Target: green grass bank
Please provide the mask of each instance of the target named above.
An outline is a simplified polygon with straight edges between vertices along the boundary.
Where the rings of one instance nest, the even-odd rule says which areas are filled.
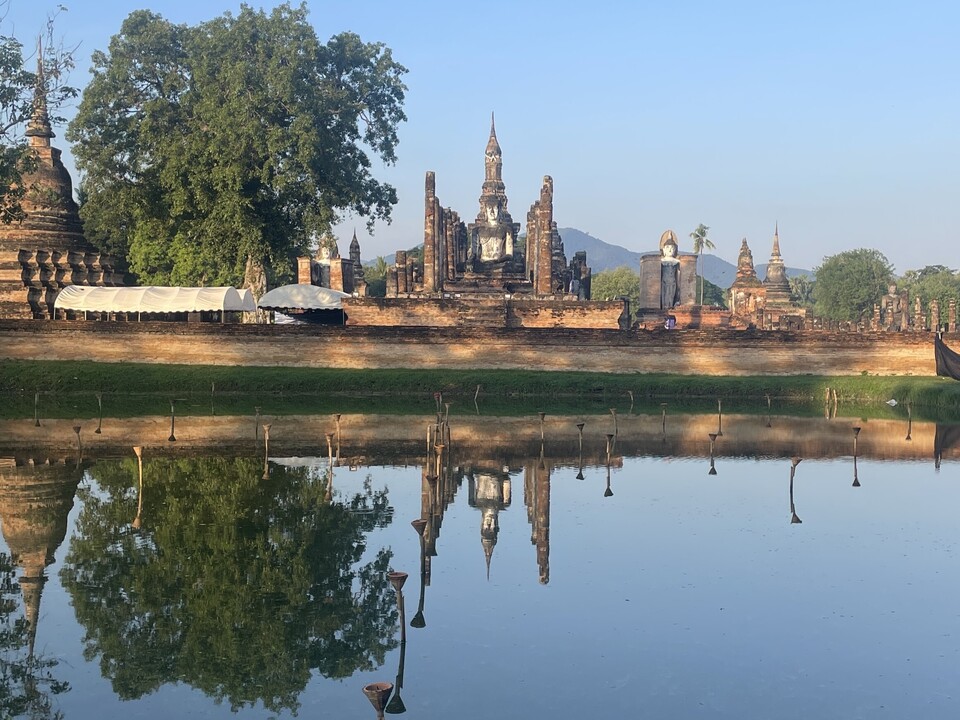
[[[767,395],[774,411],[786,404],[800,413],[822,413],[826,394],[833,391],[845,409],[864,416],[891,412],[885,403],[892,398],[904,407],[909,400],[917,417],[960,418],[960,383],[949,379],[925,377],[855,376],[784,376],[732,377],[491,370],[347,370],[271,367],[208,366],[0,360],[0,392],[4,400],[0,416],[19,417],[34,414],[35,394],[40,393],[46,416],[94,416],[101,410],[94,396],[108,397],[105,413],[116,416],[169,412],[169,400],[176,400],[180,412],[247,413],[256,405],[267,412],[433,412],[438,391],[453,406],[451,411],[514,414],[534,411],[558,412],[613,409],[658,410],[661,402],[693,411],[714,408],[719,399],[727,412],[767,412]]]

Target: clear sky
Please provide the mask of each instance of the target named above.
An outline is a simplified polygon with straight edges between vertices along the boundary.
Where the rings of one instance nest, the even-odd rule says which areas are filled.
[[[310,3],[312,20],[321,40],[345,30],[387,45],[408,69],[407,122],[400,128],[399,162],[377,174],[399,190],[393,221],[367,236],[363,218],[347,219],[338,229],[343,251],[355,226],[366,258],[422,243],[424,172],[436,171],[438,198],[469,221],[477,214],[491,111],[495,112],[511,214],[522,223],[546,173],[554,177],[556,222],[637,251],[653,250],[665,228],[676,230],[683,250],[690,250],[688,234],[700,223],[708,224],[717,255],[735,263],[741,238],[747,237],[757,263],[768,260],[775,223],[779,223],[782,254],[788,266],[813,268],[827,255],[863,246],[881,250],[900,272],[933,263],[960,269],[960,4],[954,0],[807,0],[800,2],[689,0],[583,1],[332,0]],[[73,85],[84,87],[91,53],[106,46],[129,12],[146,6],[173,22],[194,24],[240,8],[228,0],[66,0],[56,26],[66,45],[79,45]],[[36,34],[56,2],[12,0],[2,30],[24,40]],[[74,171],[61,127],[56,141]]]

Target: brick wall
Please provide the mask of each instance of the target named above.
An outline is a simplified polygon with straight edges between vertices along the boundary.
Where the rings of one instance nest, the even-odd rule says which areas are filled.
[[[870,374],[935,375],[932,335],[924,333],[876,333],[846,334],[718,329],[627,332],[591,329],[368,327],[286,326],[199,323],[120,323],[73,321],[28,321],[0,320],[0,359],[31,359],[231,365],[366,368],[539,368],[550,370],[735,375],[833,375]],[[959,336],[947,336],[948,345],[960,346]]]

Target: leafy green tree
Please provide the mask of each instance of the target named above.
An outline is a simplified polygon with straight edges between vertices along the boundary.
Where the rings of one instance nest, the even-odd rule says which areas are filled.
[[[951,299],[960,300],[960,276],[954,271],[943,265],[931,265],[918,270],[909,270],[901,277],[899,285],[900,290],[905,290],[911,298],[920,297],[923,309],[928,312],[932,300],[936,299],[941,308],[947,308]]]
[[[591,295],[594,300],[607,300],[626,297],[630,300],[631,316],[635,316],[636,310],[639,306],[640,280],[639,274],[627,266],[621,266],[613,269],[602,271],[592,276],[591,281]]]
[[[145,464],[141,515],[129,486],[137,472],[134,460],[99,462],[91,471],[101,489],[81,491],[83,505],[61,578],[85,632],[85,657],[100,660],[101,670],[121,699],[139,698],[166,683],[186,683],[236,708],[261,702],[268,710],[297,709],[297,699],[314,669],[328,678],[344,678],[359,670],[374,670],[396,644],[397,614],[394,594],[386,578],[392,553],[382,548],[365,563],[366,534],[393,519],[385,491],[374,491],[367,485],[362,493],[326,500],[328,476],[317,477],[304,468],[271,467],[269,479],[263,480],[263,461],[255,458],[150,459]]]
[[[816,280],[812,293],[817,314],[828,319],[846,321],[857,321],[872,314],[874,306],[887,291],[893,276],[892,267],[885,256],[877,250],[861,248],[844,252],[825,258],[820,266],[814,269]]]
[[[283,4],[267,14],[243,4],[237,16],[227,14],[195,26],[174,24],[144,9],[130,14],[105,51],[94,52],[91,79],[69,130],[86,196],[82,214],[89,239],[102,248],[128,257],[132,271],[144,282],[184,284],[237,284],[261,267],[271,285],[291,276],[295,257],[306,253],[312,237],[322,237],[346,212],[387,221],[397,198],[395,188],[373,177],[372,158],[393,164],[405,91],[401,78],[406,71],[383,44],[362,42],[356,34],[341,33],[322,45],[307,18],[307,7]]]
[[[804,274],[788,278],[793,299],[803,307],[811,307],[813,304],[813,292],[815,281],[808,276]]]
[[[727,293],[724,289],[701,276],[701,285],[702,289],[701,304],[705,304],[712,307],[727,308]]]
[[[690,235],[693,240],[693,252],[697,255],[698,261],[698,273],[701,279],[700,288],[700,304],[703,305],[704,299],[704,279],[702,273],[702,254],[704,249],[710,250],[715,249],[715,245],[707,236],[709,227],[701,223],[697,227]]]
[[[20,222],[25,216],[20,202],[31,189],[22,177],[36,168],[34,156],[30,153],[25,134],[27,123],[33,114],[37,88],[42,88],[49,119],[52,124],[63,123],[63,118],[57,113],[62,104],[77,95],[77,90],[64,82],[74,64],[73,53],[59,44],[54,36],[54,15],[48,18],[43,38],[33,59],[34,67],[42,70],[42,76],[27,69],[23,46],[20,40],[0,30],[0,223]],[[0,23],[9,9],[9,2],[0,2]]]
[[[369,295],[373,297],[384,297],[386,293],[386,277],[388,270],[387,262],[383,256],[378,256],[374,262],[373,266],[365,268],[364,273]]]
[[[36,657],[29,649],[29,631],[27,621],[21,616],[15,615],[19,605],[20,587],[16,580],[16,567],[10,555],[0,552],[0,718],[24,717],[55,720],[62,718],[62,714],[54,708],[53,696],[69,690],[69,685],[54,678],[51,669],[57,665],[57,661]]]

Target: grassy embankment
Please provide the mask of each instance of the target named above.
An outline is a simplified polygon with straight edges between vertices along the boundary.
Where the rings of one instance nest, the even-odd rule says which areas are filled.
[[[42,413],[48,417],[94,417],[100,411],[94,395],[102,392],[105,414],[115,416],[169,413],[169,400],[175,399],[179,413],[249,414],[255,405],[272,414],[340,412],[433,412],[435,392],[442,392],[444,401],[452,401],[451,413],[481,410],[485,414],[521,414],[540,410],[553,413],[594,411],[603,412],[612,407],[627,411],[632,391],[635,412],[659,412],[659,403],[669,401],[671,408],[709,411],[722,398],[725,412],[767,412],[767,394],[774,412],[788,404],[793,413],[822,413],[827,389],[835,390],[844,413],[866,416],[891,413],[885,402],[894,397],[902,408],[910,400],[917,418],[960,418],[960,383],[940,378],[861,376],[826,377],[800,376],[729,377],[524,371],[370,370],[339,370],[273,367],[185,366],[42,361],[30,362],[0,361],[0,417],[32,417],[35,393],[41,393]],[[478,384],[480,388],[476,409],[473,400]]]

